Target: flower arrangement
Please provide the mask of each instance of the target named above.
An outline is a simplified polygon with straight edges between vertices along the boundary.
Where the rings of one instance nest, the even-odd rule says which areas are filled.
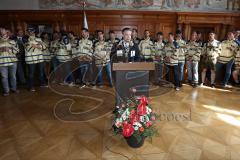
[[[143,96],[137,97],[136,96],[129,99],[124,103],[123,103],[119,106],[117,106],[113,113],[114,113],[113,126],[113,127],[115,134],[119,134],[123,136],[124,138],[128,138],[133,136],[137,139],[138,143],[143,138],[147,137],[151,137],[158,134],[157,130],[154,125],[157,115],[153,111],[151,107],[147,98],[147,97]]]

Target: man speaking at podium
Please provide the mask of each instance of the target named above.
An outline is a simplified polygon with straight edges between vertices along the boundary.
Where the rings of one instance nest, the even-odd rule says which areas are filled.
[[[119,62],[124,62],[126,63],[131,62],[135,62],[140,61],[140,53],[138,45],[133,42],[131,37],[132,33],[131,29],[129,28],[125,28],[122,30],[123,38],[119,43],[118,43],[113,46],[111,54],[112,62],[116,63]]]
[[[118,105],[122,102],[127,100],[131,95],[130,89],[131,91],[134,87],[135,88],[137,92],[134,94],[139,95],[143,95],[148,96],[149,84],[148,86],[149,76],[149,70],[151,70],[155,67],[153,63],[151,68],[151,64],[144,62],[139,62],[141,58],[140,57],[140,52],[137,44],[134,43],[131,38],[131,34],[132,32],[130,28],[125,28],[122,30],[123,38],[118,44],[117,44],[113,47],[112,52],[112,56],[111,56],[113,64],[113,71],[115,71],[115,76],[113,76],[115,81],[116,97],[116,105]],[[136,62],[134,63],[131,62]]]

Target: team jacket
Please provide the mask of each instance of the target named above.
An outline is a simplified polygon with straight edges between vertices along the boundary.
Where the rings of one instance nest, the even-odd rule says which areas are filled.
[[[50,49],[51,57],[55,57],[57,54],[58,49],[60,41],[59,39],[57,40],[55,40],[51,41],[49,51]]]
[[[219,56],[221,52],[221,45],[219,41],[215,40],[211,41],[210,41],[204,44],[203,50],[202,52],[204,59],[204,61],[208,62],[206,63],[211,63],[216,64],[217,60],[217,59]]]
[[[97,43],[96,41],[94,53],[95,61],[96,66],[104,66],[110,61],[110,57],[111,49],[109,46],[108,42],[102,41],[98,41]]]
[[[165,64],[173,66],[174,65],[178,65],[178,57],[179,47],[177,43],[175,42],[171,43],[167,43],[164,47],[164,62]]]
[[[59,44],[58,42],[58,49],[56,53],[57,53],[56,56],[56,57],[59,61],[60,62],[62,63],[67,62],[72,60],[71,50],[72,48],[71,49],[71,45],[68,41],[68,43],[66,43],[62,40]]]
[[[164,53],[165,53],[164,50],[165,43],[163,42],[155,42],[154,45],[154,54],[155,52],[154,57],[154,62],[157,63],[163,63]]]
[[[240,46],[237,47],[235,53],[236,51],[235,60],[235,67],[236,69],[240,69]]]
[[[200,61],[200,58],[202,49],[201,44],[196,42],[197,41],[189,41],[186,46],[186,59],[187,61],[198,62]]]
[[[186,47],[186,41],[184,41],[183,39],[179,39],[175,41],[178,43],[179,47],[178,58],[178,62],[185,62]]]
[[[17,63],[17,59],[16,55],[19,51],[19,49],[18,49],[15,41],[8,39],[0,38],[0,66],[10,66],[14,64],[16,61]],[[4,51],[4,48],[9,48],[9,51]]]
[[[43,54],[43,50],[47,49],[46,48],[46,46],[45,46],[40,38],[33,37],[29,37],[27,43],[24,45],[26,45],[25,50],[25,58],[26,64],[34,64],[44,62]],[[35,48],[34,45],[38,45],[41,47],[39,48]]]
[[[50,51],[50,42],[48,41],[43,41],[43,45],[45,45],[44,49],[45,48],[43,51],[43,57],[45,62],[50,62],[52,57],[52,55]]]
[[[224,63],[227,63],[234,58],[236,53],[235,52],[238,46],[239,45],[235,42],[237,41],[231,40],[226,40],[222,42],[221,45],[221,50],[220,54],[218,58],[218,62],[226,64]]]
[[[141,57],[143,57],[145,59],[153,58],[154,52],[154,46],[153,41],[149,38],[150,39],[145,39],[140,42],[139,47]]]

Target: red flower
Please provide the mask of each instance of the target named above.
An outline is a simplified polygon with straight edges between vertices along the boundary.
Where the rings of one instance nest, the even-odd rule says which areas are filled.
[[[145,105],[141,103],[142,104],[138,105],[137,110],[138,114],[141,115],[141,116],[146,114],[147,112],[147,110],[146,105]]]
[[[150,127],[152,125],[152,121],[149,121],[146,123],[146,127]]]
[[[147,97],[143,96],[141,96],[140,103],[146,105],[148,104],[148,100]]]
[[[139,116],[138,115],[134,115],[132,118],[131,124],[132,123],[133,125],[134,122],[138,122],[139,120]]]
[[[136,113],[134,109],[132,109],[130,113],[132,115],[134,115]]]
[[[124,124],[123,129],[123,133],[122,133],[124,137],[129,137],[134,133],[134,129],[131,124]]]

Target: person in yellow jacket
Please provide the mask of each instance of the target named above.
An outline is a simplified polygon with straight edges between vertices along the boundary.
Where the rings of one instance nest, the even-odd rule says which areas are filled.
[[[215,34],[214,32],[210,32],[209,34],[209,38],[208,42],[205,43],[202,50],[202,74],[202,81],[201,85],[202,87],[205,83],[206,73],[208,69],[211,70],[211,87],[215,87],[216,68],[217,58],[219,57],[221,50],[221,43],[217,40],[215,38]]]
[[[234,60],[235,58],[235,70],[233,72],[233,78],[237,86],[238,85],[240,84],[239,82],[240,68],[240,46],[238,46],[235,51],[236,53]]]
[[[159,83],[160,81],[163,77],[163,70],[164,64],[163,60],[164,56],[164,47],[166,43],[164,42],[163,38],[163,34],[162,32],[158,32],[157,35],[157,40],[154,44],[154,52],[155,52],[153,60],[155,63],[155,79],[156,83]]]
[[[34,76],[36,67],[38,67],[39,71],[40,86],[43,87],[47,87],[47,84],[45,74],[44,63],[43,52],[46,48],[46,47],[41,39],[42,38],[37,38],[35,35],[35,29],[33,28],[28,28],[29,37],[28,40],[25,45],[25,61],[28,67],[28,84],[29,90],[34,92],[35,91],[34,86]]]
[[[154,49],[154,44],[150,37],[150,32],[149,30],[145,30],[144,33],[144,39],[140,41],[139,47],[141,59],[143,61],[153,61]]]
[[[100,34],[98,34],[98,40],[95,45],[94,54],[95,60],[95,64],[97,67],[98,72],[97,77],[97,82],[99,86],[102,86],[103,84],[103,77],[102,70],[105,68],[109,82],[110,86],[113,86],[112,81],[111,66],[110,59],[111,47],[110,49],[109,45],[111,46],[112,45],[107,42],[105,42],[104,37],[104,32],[99,30]]]
[[[72,68],[71,64],[72,58],[72,47],[70,41],[70,40],[67,34],[63,33],[61,40],[58,45],[58,48],[56,57],[59,62],[60,67],[62,67],[62,72],[63,83],[61,84],[66,85],[73,86],[74,84],[74,78],[72,72]]]
[[[198,43],[197,40],[197,32],[193,31],[195,32],[192,32],[190,41],[186,44],[186,61],[187,65],[188,79],[188,83],[194,87],[197,87],[199,80],[198,68],[201,54],[202,47],[201,49],[201,43]]]
[[[235,52],[238,46],[237,42],[236,42],[234,37],[234,33],[230,31],[227,35],[227,40],[224,40],[221,44],[221,51],[218,58],[216,66],[216,70],[219,71],[225,66],[226,67],[224,79],[222,84],[224,88],[225,87],[229,87],[228,84],[229,79],[231,75],[232,67],[234,63],[234,58],[236,54]]]
[[[8,96],[10,91],[18,93],[16,81],[17,60],[16,54],[17,54],[19,50],[18,50],[16,42],[12,40],[10,40],[6,29],[2,28],[0,30],[1,37],[0,38],[0,72],[3,89],[3,96]],[[9,84],[10,81],[10,86]]]
[[[182,84],[184,72],[185,59],[186,49],[186,42],[187,41],[183,40],[182,36],[182,32],[179,30],[177,30],[176,35],[176,41],[179,46],[178,59],[179,75],[180,87],[182,87]]]
[[[80,64],[79,65],[80,71],[79,75],[80,83],[80,88],[84,87],[87,85],[87,81],[86,76],[88,72],[89,78],[88,82],[90,85],[94,85],[93,78],[93,43],[90,39],[89,41],[89,33],[88,29],[84,28],[82,28],[81,35],[82,33],[82,37],[79,41],[80,56],[79,57]]]
[[[49,36],[47,32],[43,32],[41,35],[41,38],[43,42],[43,45],[45,45],[43,52],[43,56],[45,68],[47,78],[49,76],[51,67],[51,62],[50,64],[52,57],[52,55],[50,51],[50,43]]]
[[[178,91],[180,90],[179,72],[178,65],[178,58],[179,46],[175,40],[174,41],[174,37],[173,33],[169,33],[168,37],[168,41],[166,45],[164,47],[164,62],[166,66],[167,71],[166,80],[169,81],[170,77],[170,70],[172,69],[174,73],[174,80],[175,90]]]

